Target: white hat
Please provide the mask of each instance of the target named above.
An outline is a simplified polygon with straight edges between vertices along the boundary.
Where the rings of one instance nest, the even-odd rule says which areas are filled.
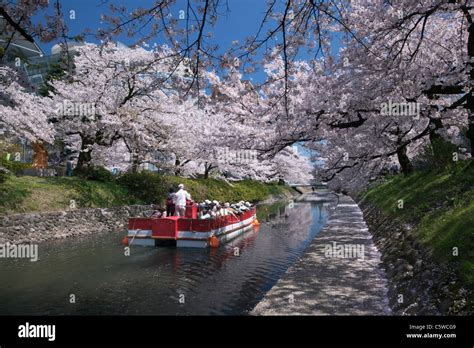
[[[230,205],[227,201],[224,205],[224,207],[227,207],[225,208],[230,207]]]
[[[183,184],[179,184],[178,187],[179,189],[183,189],[184,187],[184,185]]]

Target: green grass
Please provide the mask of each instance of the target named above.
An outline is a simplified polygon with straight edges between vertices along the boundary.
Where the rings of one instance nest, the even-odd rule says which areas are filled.
[[[56,211],[70,208],[71,200],[74,200],[77,207],[104,207],[131,204],[136,200],[130,196],[127,190],[114,182],[103,183],[103,182],[89,181],[73,177],[69,178],[53,177],[33,177],[25,176],[21,177],[9,176],[7,180],[2,184],[0,184],[0,214],[46,211]]]
[[[263,183],[249,180],[231,183],[214,179],[192,179],[170,176],[162,176],[153,174],[152,179],[145,182],[138,180],[132,184],[142,186],[139,192],[148,191],[153,192],[153,195],[140,195],[134,185],[127,187],[116,181],[103,182],[83,179],[78,177],[34,177],[26,176],[20,177],[8,176],[6,181],[0,184],[0,214],[7,214],[29,212],[55,211],[68,209],[73,199],[77,207],[106,207],[133,204],[164,203],[169,187],[176,187],[179,183],[183,183],[196,201],[207,199],[232,202],[243,200],[255,202],[260,201],[272,195],[292,192],[291,188],[280,185]]]
[[[428,249],[439,262],[448,262],[454,266],[469,287],[474,288],[474,160],[458,162],[454,168],[441,172],[416,172],[407,177],[400,175],[392,177],[382,184],[369,190],[363,195],[363,199],[375,205],[389,216],[415,226],[414,234]],[[399,210],[398,205],[399,200],[403,200],[403,208]],[[459,256],[453,255],[453,248],[457,248]]]
[[[281,194],[286,191],[288,192],[292,189],[281,185],[273,184],[266,184],[258,181],[246,180],[235,182],[227,182],[215,179],[189,179],[171,176],[164,176],[164,180],[167,184],[176,186],[180,183],[184,184],[187,190],[191,193],[194,200],[199,201],[206,199],[233,202],[241,200],[255,202],[263,200],[271,195]]]

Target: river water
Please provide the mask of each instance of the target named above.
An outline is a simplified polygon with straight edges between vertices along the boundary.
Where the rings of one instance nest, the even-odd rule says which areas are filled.
[[[278,202],[273,205],[260,205],[257,210],[261,224],[259,229],[252,231],[217,249],[198,249],[167,247],[131,247],[131,256],[125,256],[122,244],[123,232],[100,234],[83,238],[50,242],[39,245],[39,259],[36,263],[23,259],[0,259],[0,315],[226,315],[230,314],[243,315],[249,312],[312,241],[327,220],[328,208],[321,203],[309,202]]]

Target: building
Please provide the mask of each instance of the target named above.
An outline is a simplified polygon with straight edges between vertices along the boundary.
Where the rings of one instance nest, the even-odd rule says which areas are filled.
[[[8,27],[6,19],[0,15],[0,48],[4,62],[14,65],[25,72],[32,86],[36,89],[43,85],[45,79],[53,64],[57,64],[61,58],[61,51],[56,48],[57,44],[53,47],[51,56],[46,55],[36,42],[32,39],[26,37],[17,31],[12,32]]]

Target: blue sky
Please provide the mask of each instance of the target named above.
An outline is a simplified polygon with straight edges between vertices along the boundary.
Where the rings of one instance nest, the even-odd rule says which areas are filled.
[[[217,44],[222,52],[231,47],[232,41],[237,40],[243,42],[246,37],[256,34],[260,24],[265,14],[266,4],[266,0],[228,0],[222,2],[222,6],[219,11],[221,14],[218,21],[214,27],[207,27],[207,32],[212,32],[213,38],[208,41]],[[153,4],[154,0],[84,0],[80,1],[76,0],[62,0],[60,1],[65,18],[65,22],[69,29],[69,35],[74,36],[81,33],[87,28],[91,29],[93,33],[99,28],[104,26],[100,20],[101,13],[110,13],[109,7],[110,3],[123,6],[130,10],[140,7],[146,8]],[[177,19],[179,16],[179,12],[186,9],[186,0],[177,0],[173,14]],[[246,77],[258,82],[263,82],[265,77],[261,70],[258,70]],[[127,45],[132,44],[137,38],[127,38],[125,34],[116,38],[121,42]],[[47,44],[39,43],[46,55],[50,54],[51,48],[56,42],[52,42]],[[305,50],[302,50],[299,56],[301,58],[309,57]],[[96,42],[94,36],[88,36],[85,41],[92,42]],[[157,36],[156,44],[163,44],[163,39]],[[70,11],[74,11],[75,19],[70,19]],[[280,0],[279,6],[284,6],[284,0]],[[155,42],[148,42],[152,46]],[[336,44],[335,50],[339,49]]]
[[[259,25],[265,14],[266,0],[228,0],[229,12],[224,5],[220,11],[221,15],[217,24],[213,27],[208,27],[208,32],[212,32],[213,37],[211,42],[219,46],[221,51],[223,51],[231,46],[233,40],[239,40],[242,42],[246,37],[254,34],[258,31]],[[85,0],[81,1],[67,0],[62,0],[61,3],[63,11],[65,15],[65,21],[69,29],[69,35],[73,36],[83,32],[86,28],[90,28],[94,33],[98,28],[103,26],[100,21],[100,15],[103,13],[109,13],[108,5],[113,1],[95,0]],[[150,0],[121,0],[112,2],[116,5],[123,5],[130,9],[138,7],[146,7],[154,2]],[[180,10],[185,10],[185,0],[177,0],[175,15],[178,19]],[[58,42],[52,42],[47,44],[39,43],[45,54],[49,55],[51,51],[51,47]],[[133,43],[134,39],[129,39],[124,35],[117,38],[120,42],[128,45]],[[263,72],[254,73],[252,77],[258,80],[263,79]],[[74,11],[75,19],[69,18],[70,11]],[[86,41],[91,42],[95,42],[92,36],[88,36]],[[157,43],[161,45],[160,38],[158,36]],[[155,42],[147,42],[151,45]]]

